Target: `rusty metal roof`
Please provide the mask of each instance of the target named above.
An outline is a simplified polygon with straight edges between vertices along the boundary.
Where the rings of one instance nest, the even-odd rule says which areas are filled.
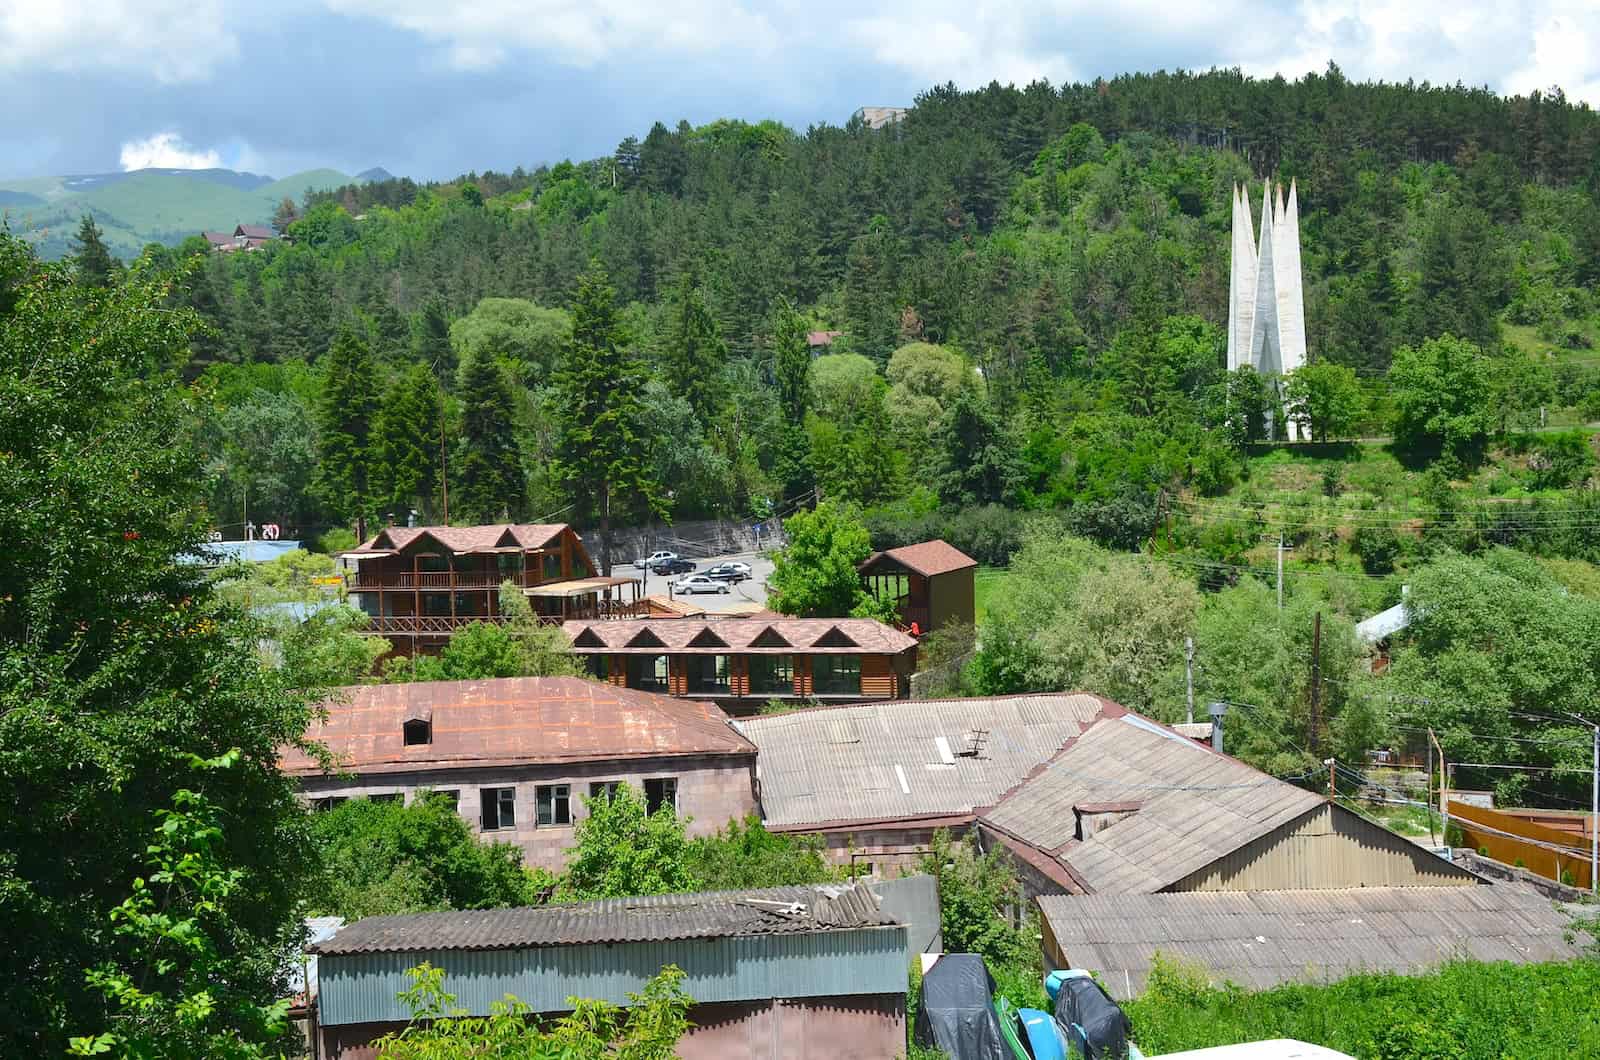
[[[1579,955],[1579,948],[1564,940],[1569,914],[1526,884],[1398,887],[1280,891],[1196,892],[1039,897],[1038,905],[1070,966],[1095,971],[1113,995],[1124,1000],[1142,993],[1156,951],[1200,962],[1213,977],[1256,990],[1287,982],[1331,980],[1364,971],[1417,972],[1456,956],[1523,962],[1565,960]]]
[[[1087,891],[1132,894],[1158,891],[1319,805],[1324,797],[1270,776],[1140,716],[1131,714],[1095,721],[1019,787],[982,816],[984,822],[1058,860]],[[1138,801],[1139,808],[1080,842],[1075,839],[1074,805]]]
[[[387,549],[403,550],[424,536],[429,537],[452,553],[489,552],[511,546],[523,549],[536,549],[544,547],[568,528],[568,524],[495,524],[464,527],[438,526],[389,526],[356,548],[355,553],[370,553]]]
[[[670,941],[741,936],[808,933],[895,925],[899,923],[882,910],[878,898],[860,884],[835,884],[621,898],[572,904],[476,911],[455,911],[365,918],[308,949],[316,954],[338,954],[465,950],[500,950],[610,943]]]
[[[764,820],[772,828],[803,825],[843,826],[852,823],[971,814],[975,808],[991,805],[1101,715],[1121,715],[1125,708],[1095,695],[1074,693],[938,700],[898,700],[805,710],[740,720],[734,724],[760,749],[758,764]]]
[[[800,651],[809,654],[895,654],[916,648],[917,640],[883,623],[868,619],[725,618],[709,619],[704,621],[680,619],[638,619],[565,622],[563,628],[580,653],[660,654],[665,653],[708,654],[782,654]]]
[[[527,677],[476,681],[430,682],[354,687],[327,705],[327,718],[309,727],[307,738],[325,744],[343,768],[359,774],[405,772],[443,767],[551,763],[698,755],[753,756],[756,748],[729,725],[726,715],[713,704],[674,698],[573,677]],[[297,749],[285,748],[280,753],[281,768],[293,775],[314,775],[323,772],[316,761]],[[431,719],[431,743],[405,746],[402,726],[407,719]]]
[[[860,565],[861,573],[868,573],[881,566],[899,566],[925,577],[930,577],[978,566],[977,561],[942,540],[937,539],[875,553]]]

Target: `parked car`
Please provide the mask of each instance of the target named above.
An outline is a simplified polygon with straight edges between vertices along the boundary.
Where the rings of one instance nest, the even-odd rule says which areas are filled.
[[[678,579],[672,586],[674,593],[688,595],[703,593],[713,593],[728,594],[731,590],[728,582],[715,580],[704,574],[695,574]]]
[[[693,572],[696,564],[673,555],[670,559],[663,560],[652,564],[650,570],[659,575],[672,575]]]
[[[674,552],[665,550],[659,550],[644,558],[636,559],[633,564],[638,569],[648,568],[653,570],[657,564],[678,559],[678,554]]]
[[[751,570],[748,564],[741,562],[731,561],[718,564],[708,568],[704,573],[706,577],[735,583],[747,580],[751,577]]]

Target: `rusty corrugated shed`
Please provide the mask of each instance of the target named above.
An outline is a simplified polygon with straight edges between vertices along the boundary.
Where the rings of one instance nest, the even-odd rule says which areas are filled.
[[[1570,915],[1525,884],[1498,884],[1490,886],[1327,889],[1323,890],[1044,896],[1037,900],[1058,960],[1096,972],[1113,996],[1125,1000],[1142,992],[1156,952],[1200,962],[1214,979],[1259,989],[1293,981],[1327,981],[1363,971],[1417,972],[1457,955],[1522,962],[1565,960],[1579,955],[1579,947],[1564,939]]]
[[[1122,713],[1122,707],[1094,695],[1071,693],[964,699],[887,701],[745,719],[734,724],[759,747],[758,772],[764,818],[769,827],[859,822],[964,814],[993,803],[1103,713]],[[962,753],[977,745],[977,755]]]
[[[476,681],[428,682],[355,687],[327,705],[327,718],[310,726],[307,737],[328,747],[342,767],[359,774],[402,772],[446,766],[476,766],[630,759],[692,755],[754,756],[756,748],[729,725],[726,715],[713,704],[669,697],[571,677],[527,677]],[[295,776],[321,773],[320,764],[296,748],[281,751],[281,768]],[[431,720],[431,743],[408,746],[404,741],[405,720]]]

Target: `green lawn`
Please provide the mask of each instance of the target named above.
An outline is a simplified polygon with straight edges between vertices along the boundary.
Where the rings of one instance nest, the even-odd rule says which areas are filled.
[[[1000,568],[980,566],[975,575],[975,622],[981,626],[985,618],[989,602],[998,588],[1003,584],[1008,574],[1006,569]]]

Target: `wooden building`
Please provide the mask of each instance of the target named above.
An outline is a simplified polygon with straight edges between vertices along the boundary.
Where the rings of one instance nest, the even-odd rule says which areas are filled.
[[[946,626],[975,624],[975,573],[978,562],[942,540],[933,540],[873,554],[858,568],[867,592],[894,600],[904,626],[919,636]]]
[[[398,654],[436,654],[454,633],[472,623],[500,623],[506,620],[499,603],[500,586],[507,581],[527,595],[535,615],[550,622],[636,613],[639,582],[627,577],[600,577],[579,536],[566,524],[504,524],[466,527],[388,527],[343,557],[352,569],[345,580],[350,602],[371,618],[364,632],[391,639]]]
[[[716,702],[731,713],[754,713],[769,700],[849,702],[907,697],[918,643],[904,633],[869,619],[762,618],[746,619],[644,619],[566,623],[563,628],[573,640],[573,650],[586,658],[593,676],[615,685]]]

